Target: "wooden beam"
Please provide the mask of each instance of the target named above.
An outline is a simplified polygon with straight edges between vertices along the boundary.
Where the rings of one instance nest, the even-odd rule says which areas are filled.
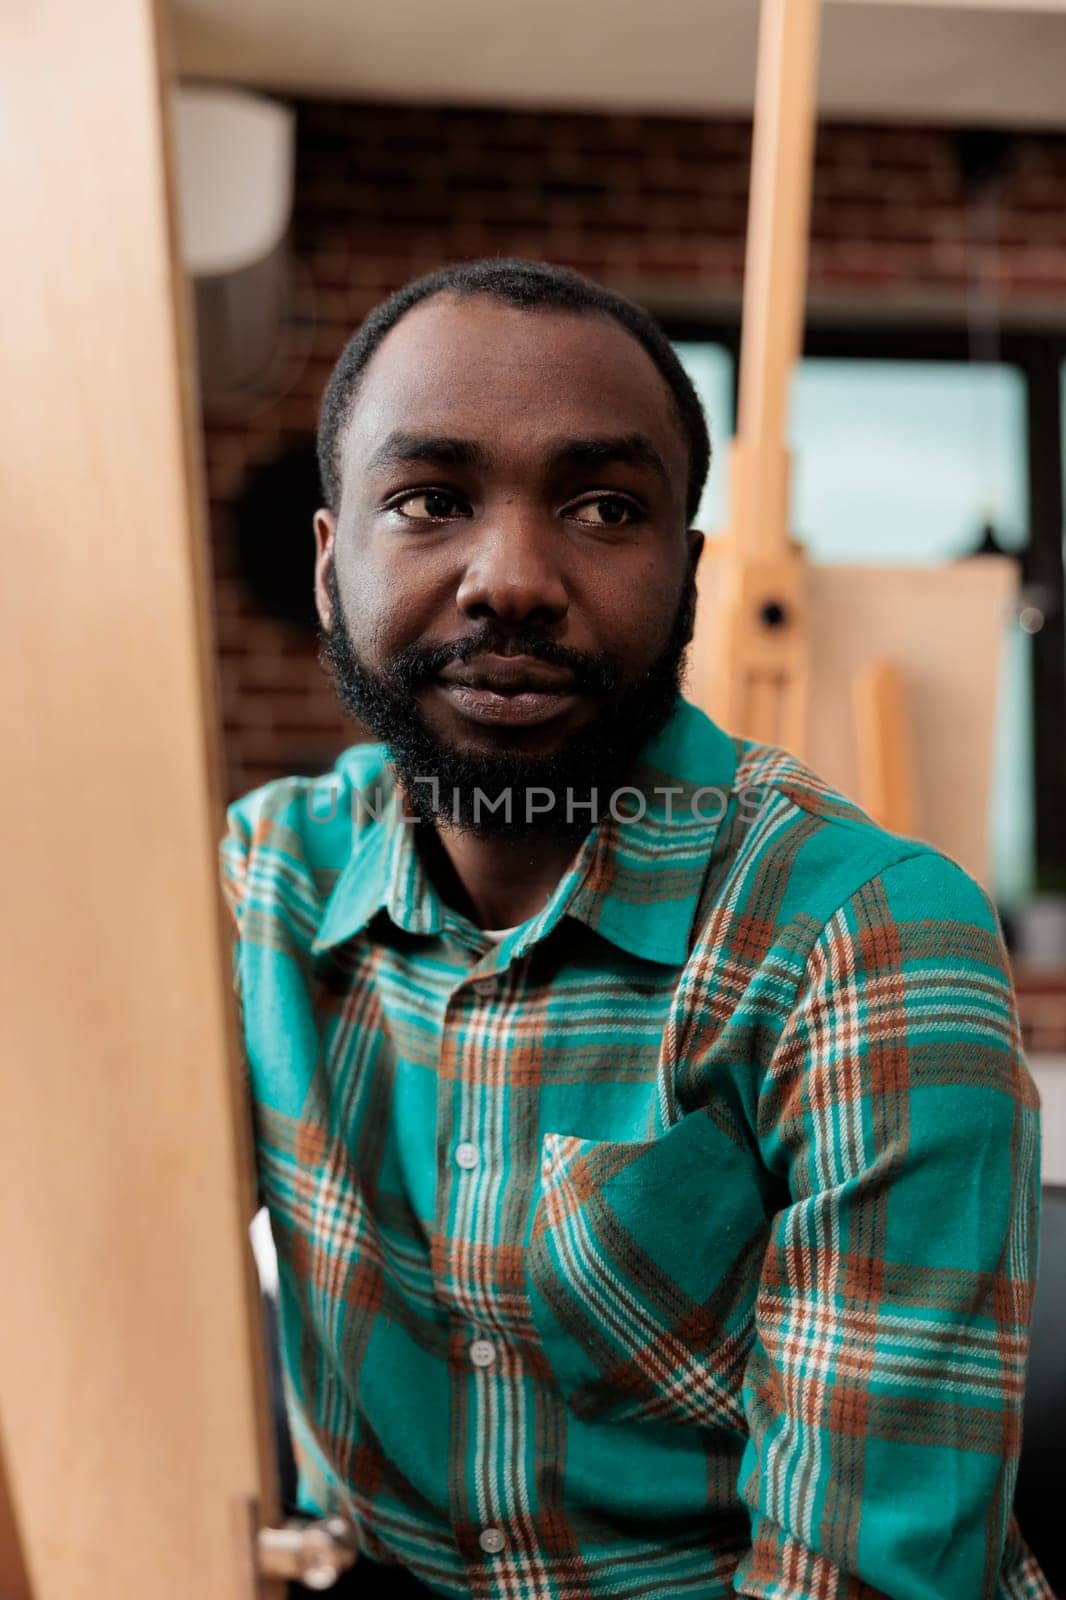
[[[693,697],[730,731],[805,753],[808,711],[809,651],[803,553],[789,538],[789,455],[786,438],[789,387],[802,344],[816,101],[820,0],[762,0],[739,376],[738,431],[731,448],[730,504],[726,535],[709,561],[721,562],[721,607],[712,618],[702,582],[689,678]]]
[[[876,657],[861,664],[854,678],[855,731],[857,763],[859,779],[857,797],[861,805],[882,827],[911,837],[919,831],[905,678],[897,662]]]
[[[7,777],[0,800],[9,942],[2,968],[0,1054],[5,1145],[0,1174],[7,1293],[0,1322],[0,1401],[9,1484],[35,1599],[251,1600],[257,1593],[251,1548],[257,1509],[276,1514],[253,1265],[245,1231],[252,1191],[216,852],[221,826],[203,511],[185,322],[186,291],[175,241],[156,15],[149,0],[37,0],[9,20],[0,57],[0,175],[8,240],[0,262],[4,360],[0,520],[8,533],[0,621],[6,657],[1,690]]]
[[[772,559],[784,553],[788,536],[788,491],[787,414],[791,380],[801,349],[805,305],[817,82],[820,0],[762,0],[745,269],[739,384],[737,438],[733,454],[731,534],[743,559]]]

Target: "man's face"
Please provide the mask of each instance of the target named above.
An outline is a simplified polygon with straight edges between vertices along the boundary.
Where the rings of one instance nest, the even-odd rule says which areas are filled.
[[[336,521],[327,510],[316,514],[316,598],[330,664],[345,706],[390,747],[415,806],[431,812],[431,785],[412,786],[413,777],[440,779],[440,814],[455,820],[453,790],[548,787],[561,803],[539,826],[562,827],[561,790],[609,784],[673,708],[692,616],[694,567],[702,536],[686,530],[687,449],[666,384],[643,348],[614,322],[602,317],[513,308],[484,297],[441,296],[415,307],[386,336],[365,369],[342,447],[342,497]],[[496,812],[477,831],[499,831],[504,816]],[[464,795],[460,819],[469,824],[469,795]]]

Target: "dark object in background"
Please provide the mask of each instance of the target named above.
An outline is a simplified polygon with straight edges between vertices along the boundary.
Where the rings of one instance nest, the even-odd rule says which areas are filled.
[[[231,508],[232,527],[238,575],[263,614],[293,627],[310,640],[317,636],[319,626],[313,598],[314,550],[313,512],[323,504],[314,438],[309,439],[267,462],[250,469],[241,492]]]
[[[362,1556],[337,1582],[327,1593],[336,1600],[435,1600],[436,1593],[417,1580],[405,1567],[381,1565]],[[310,1600],[314,1592],[299,1583],[291,1583],[288,1590],[288,1600]]]
[[[269,1378],[271,1417],[279,1480],[281,1508],[284,1517],[296,1514],[297,1472],[293,1447],[287,1416],[280,1346],[279,1312],[275,1294],[264,1290],[262,1294],[262,1320]]]
[[[1030,1348],[1024,1414],[1022,1451],[1014,1506],[1021,1529],[1057,1597],[1066,1595],[1066,1550],[1063,1485],[1066,1480],[1066,1238],[1066,1187],[1048,1186],[1043,1189],[1039,1269]]]

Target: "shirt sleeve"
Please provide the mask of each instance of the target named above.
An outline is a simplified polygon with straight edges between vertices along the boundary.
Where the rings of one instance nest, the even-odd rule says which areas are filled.
[[[243,915],[249,860],[251,838],[248,823],[237,804],[229,806],[226,814],[227,830],[219,845],[219,859],[221,886],[238,938]]]
[[[786,1184],[789,1201],[774,1218],[761,1273],[743,1398],[750,1432],[738,1483],[751,1515],[752,1543],[735,1576],[736,1593],[768,1600],[935,1600],[1052,1597],[1039,1575],[1004,1584],[1004,1567],[1034,1572],[1012,1515],[1035,1265],[1039,1171],[1038,1095],[1022,1057],[1013,992],[995,912],[977,885],[947,859],[925,851],[895,863],[849,898],[819,935],[760,1091],[758,1136],[764,1159]]]
[[[237,805],[231,805],[227,812],[227,830],[219,844],[219,863],[221,888],[231,919],[231,982],[236,999],[239,1025],[238,1038],[246,1102],[251,1111],[251,1077],[247,1055],[244,1022],[244,1001],[241,976],[241,937],[249,863],[251,837],[247,822]],[[260,1208],[263,1203],[257,1168],[256,1175],[256,1209]]]

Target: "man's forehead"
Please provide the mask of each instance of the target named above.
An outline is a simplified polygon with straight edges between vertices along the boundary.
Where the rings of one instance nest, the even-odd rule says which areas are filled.
[[[350,418],[345,455],[365,462],[378,451],[385,437],[396,429],[498,437],[509,424],[519,427],[530,444],[541,435],[545,444],[567,433],[581,436],[639,434],[651,437],[673,470],[683,471],[686,451],[672,397],[662,375],[644,348],[610,317],[548,308],[520,308],[485,297],[442,295],[412,309],[385,336],[361,376]]]

